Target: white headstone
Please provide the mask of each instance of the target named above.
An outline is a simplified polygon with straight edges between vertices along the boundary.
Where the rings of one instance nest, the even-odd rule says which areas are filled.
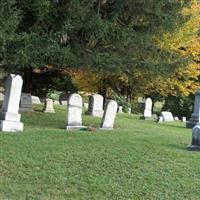
[[[200,89],[199,89],[196,94],[195,97],[194,107],[192,115],[190,120],[188,120],[190,121],[186,123],[186,127],[188,128],[192,128],[196,125],[200,125]]]
[[[88,109],[89,105],[88,103],[84,103],[84,107]]]
[[[0,120],[1,118],[0,125],[0,130],[3,131],[10,132],[23,131],[23,123],[20,122],[21,115],[17,112],[19,112],[19,106],[23,81],[21,77],[22,76],[12,74],[6,79],[5,94],[4,100],[3,102],[2,113],[0,113]]]
[[[186,117],[182,117],[182,122],[186,122]]]
[[[151,98],[147,98],[145,102],[145,103],[144,118],[148,117],[146,118],[151,118],[152,116],[152,102]]]
[[[0,92],[0,101],[3,101],[4,99],[4,94]]]
[[[113,129],[114,125],[114,123],[117,111],[118,105],[116,101],[110,100],[112,101],[109,101],[104,112],[104,113],[101,125],[101,129]]]
[[[163,120],[167,122],[174,121],[174,119],[172,113],[167,111],[163,111],[162,113],[161,111],[161,115],[163,118]]]
[[[128,108],[128,114],[131,114],[131,108]]]
[[[83,106],[82,98],[79,94],[73,93],[75,94],[70,95],[68,102],[68,104],[67,111],[68,109],[67,116],[67,121],[66,128],[67,130],[74,129],[80,129],[85,127],[83,126],[82,125],[82,104]]]
[[[43,112],[51,113],[55,113],[53,105],[54,105],[53,102],[53,100],[48,98],[47,98],[45,102],[45,111]]]
[[[89,101],[88,113],[92,115],[92,116],[101,117],[103,116],[103,96],[102,96],[98,94],[93,94],[95,95],[90,96]]]
[[[68,101],[66,99],[65,101],[64,100],[60,101],[61,103],[61,105],[67,105],[68,103]]]
[[[162,116],[160,116],[157,121],[158,123],[162,123],[164,120]]]
[[[123,108],[124,107],[120,106],[118,108],[118,113],[123,113]]]
[[[178,117],[174,117],[175,122],[176,121],[179,121],[179,118]]]
[[[31,96],[32,100],[32,103],[35,104],[41,104],[41,102],[39,98],[40,97],[35,96]]]

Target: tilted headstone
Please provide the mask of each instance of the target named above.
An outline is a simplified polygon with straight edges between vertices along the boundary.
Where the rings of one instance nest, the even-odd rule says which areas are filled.
[[[2,111],[0,114],[0,130],[3,131],[10,132],[23,131],[23,123],[20,122],[21,115],[19,113],[19,107],[21,92],[23,81],[20,75],[11,74],[6,80],[5,95],[3,103]]]
[[[95,95],[90,96],[89,101],[88,113],[93,116],[100,117],[104,116],[103,115],[103,96],[102,96],[98,94],[93,94]]]
[[[53,105],[53,100],[48,98],[45,100],[45,108],[44,112],[51,113],[55,113],[54,106],[53,107],[54,103]]]
[[[151,118],[152,116],[152,102],[151,98],[147,98],[145,102],[145,104],[144,115],[143,113],[144,118]]]
[[[169,122],[174,121],[174,119],[172,113],[167,111],[163,111],[162,113],[161,111],[161,116],[163,117],[163,121]]]
[[[188,147],[189,150],[200,150],[200,125],[195,125],[197,126],[193,127],[192,132],[192,144],[189,146]]]
[[[112,130],[114,126],[114,123],[117,111],[118,105],[116,101],[110,100],[107,105],[105,110],[104,113],[101,124],[101,129],[110,129]]]
[[[192,128],[196,125],[200,125],[200,89],[199,89],[196,94],[195,97],[194,107],[192,115],[190,120],[188,120],[190,121],[186,123],[186,127],[188,128]]]
[[[22,93],[21,96],[20,103],[20,107],[19,111],[22,112],[33,112],[32,103],[32,101],[31,94],[27,93]]]
[[[40,97],[35,96],[31,96],[32,100],[32,104],[41,104],[41,102],[39,98]]]
[[[79,129],[84,128],[86,127],[82,126],[82,107],[83,105],[82,98],[79,94],[73,93],[75,94],[70,95],[68,102],[67,113],[67,121],[66,128],[67,130],[74,129]]]
[[[123,113],[123,108],[124,107],[120,106],[118,108],[118,113]]]

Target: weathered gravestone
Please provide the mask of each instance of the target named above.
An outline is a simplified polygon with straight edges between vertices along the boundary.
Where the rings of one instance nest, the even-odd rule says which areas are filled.
[[[89,101],[88,113],[93,116],[100,117],[104,116],[103,115],[103,96],[102,96],[98,94],[93,94],[95,95],[90,96]]]
[[[118,113],[123,113],[123,108],[124,107],[120,106],[118,108]]]
[[[53,101],[54,100],[47,98],[45,101],[45,108],[44,112],[51,113],[55,113],[54,108],[53,104],[54,106]]]
[[[35,96],[31,96],[32,102],[32,104],[41,104],[41,102],[39,98],[40,97]]]
[[[104,113],[101,124],[101,129],[106,129],[110,130],[108,129],[112,130],[114,126],[114,123],[117,111],[118,105],[116,101],[110,100],[112,101],[109,101],[104,112]]]
[[[6,82],[5,91],[5,95],[3,103],[2,111],[0,114],[0,131],[13,132],[19,131],[23,131],[23,123],[20,122],[21,115],[17,112],[19,112],[19,104],[20,100],[21,92],[23,81],[20,75],[11,74],[7,79]]]
[[[79,129],[84,128],[86,127],[82,126],[82,107],[83,105],[82,98],[79,94],[73,93],[75,94],[70,95],[68,102],[68,104],[67,111],[68,109],[67,116],[67,121],[66,128],[67,130],[74,129]]]
[[[22,93],[21,96],[20,103],[20,107],[19,111],[22,112],[33,112],[32,103],[32,101],[31,94],[27,93]]]
[[[195,125],[197,126],[193,127],[192,132],[192,142],[190,146],[188,146],[188,149],[191,150],[200,150],[200,125]]]
[[[151,98],[147,98],[145,102],[145,106],[143,115],[143,119],[147,119],[152,117],[152,102]]]
[[[172,113],[167,111],[163,111],[162,113],[161,111],[161,116],[163,117],[163,121],[169,122],[174,121],[174,119]]]
[[[186,123],[186,127],[188,128],[192,128],[196,125],[200,125],[200,90],[198,90],[195,96],[195,99],[193,112],[190,120],[188,120],[190,121]]]

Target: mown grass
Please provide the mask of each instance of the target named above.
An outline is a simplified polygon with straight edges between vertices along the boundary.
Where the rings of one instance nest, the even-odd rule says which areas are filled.
[[[85,131],[74,132],[64,130],[66,115],[66,111],[65,106],[56,106],[56,114],[50,114],[41,112],[41,107],[37,107],[34,113],[23,114],[22,119],[25,125],[24,133],[0,133],[0,172],[1,176],[0,187],[0,199],[73,199],[110,199],[177,199],[199,199],[200,193],[200,156],[199,152],[191,152],[186,150],[186,146],[191,142],[191,130],[185,128],[184,124],[180,122],[158,124],[152,121],[147,121],[139,120],[139,116],[134,115],[122,114],[118,115],[116,121],[116,128],[112,131],[104,131],[98,130],[94,133]],[[98,127],[100,123],[101,119],[83,115],[83,121],[84,125],[91,125]]]

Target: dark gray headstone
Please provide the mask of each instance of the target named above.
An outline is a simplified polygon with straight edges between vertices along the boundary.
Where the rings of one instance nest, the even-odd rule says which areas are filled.
[[[31,94],[27,93],[22,93],[21,96],[20,103],[20,107],[19,111],[22,112],[33,112],[32,103],[32,101]]]
[[[190,121],[186,123],[186,127],[188,128],[192,128],[197,125],[200,125],[200,90],[198,90],[195,96],[195,99],[193,112],[190,120],[188,120]]]

